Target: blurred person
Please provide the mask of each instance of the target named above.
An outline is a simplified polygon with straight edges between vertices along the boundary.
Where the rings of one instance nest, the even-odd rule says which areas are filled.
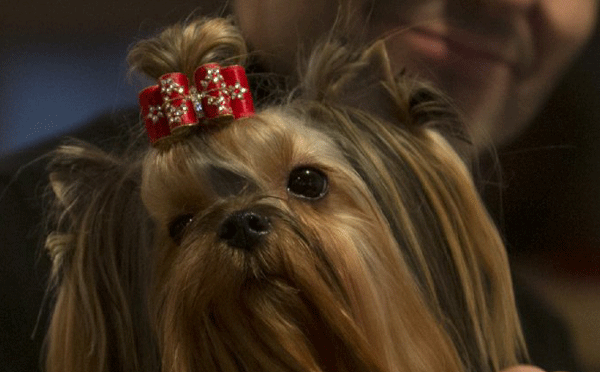
[[[566,68],[589,39],[595,27],[599,0],[408,0],[402,1],[380,0],[318,0],[309,2],[301,0],[233,0],[232,8],[247,39],[270,69],[283,73],[291,73],[296,66],[297,52],[310,49],[310,44],[329,31],[336,22],[347,22],[348,38],[361,39],[367,42],[384,38],[396,72],[406,69],[411,73],[432,81],[451,97],[464,114],[477,145],[493,144],[504,145],[523,131],[544,102]]]

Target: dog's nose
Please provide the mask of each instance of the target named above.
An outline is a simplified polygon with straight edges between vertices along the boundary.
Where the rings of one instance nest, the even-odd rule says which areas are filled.
[[[219,239],[226,241],[228,245],[237,248],[250,250],[270,231],[271,227],[268,217],[264,216],[257,212],[251,211],[238,211],[228,216],[222,223],[220,227],[219,234]]]

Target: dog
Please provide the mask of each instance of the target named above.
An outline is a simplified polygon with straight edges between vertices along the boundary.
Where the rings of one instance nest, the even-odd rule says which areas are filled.
[[[58,148],[49,167],[51,187],[55,197],[52,228],[45,245],[53,258],[52,286],[56,294],[47,340],[47,371],[152,371],[175,372],[210,371],[496,371],[517,363],[526,353],[513,297],[508,264],[502,241],[478,196],[466,163],[454,150],[445,134],[455,130],[460,118],[440,93],[406,75],[392,76],[382,43],[361,49],[331,38],[319,45],[304,66],[296,87],[285,100],[237,116],[228,112],[201,123],[180,121],[189,111],[172,115],[171,132],[151,132],[152,146],[136,144],[123,153],[109,153],[79,142]],[[134,68],[156,79],[175,72],[191,81],[197,66],[242,66],[248,54],[240,31],[228,19],[202,19],[170,28],[134,46],[128,59]],[[152,123],[164,119],[151,107],[141,115]],[[191,91],[197,98],[189,109],[210,97]]]

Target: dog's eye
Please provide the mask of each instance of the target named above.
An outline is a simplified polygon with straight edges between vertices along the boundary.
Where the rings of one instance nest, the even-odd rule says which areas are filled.
[[[194,215],[192,214],[184,214],[177,217],[170,223],[168,227],[170,237],[176,242],[174,243],[180,244],[184,234],[186,227],[193,221]]]
[[[310,167],[298,167],[291,171],[288,181],[287,190],[292,194],[298,197],[310,199],[314,200],[322,197],[328,192],[328,180],[326,175],[320,170]]]

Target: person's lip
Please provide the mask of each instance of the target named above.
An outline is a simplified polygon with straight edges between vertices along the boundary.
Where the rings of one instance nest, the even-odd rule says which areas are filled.
[[[533,61],[533,49],[527,35],[522,36],[517,34],[504,36],[487,35],[461,29],[436,24],[432,25],[411,27],[404,31],[407,40],[417,46],[421,52],[427,54],[425,57],[435,59],[439,61],[460,59],[464,62],[465,68],[468,68],[467,64],[471,63],[479,69],[483,66],[504,66],[517,75],[524,75],[530,68]]]

